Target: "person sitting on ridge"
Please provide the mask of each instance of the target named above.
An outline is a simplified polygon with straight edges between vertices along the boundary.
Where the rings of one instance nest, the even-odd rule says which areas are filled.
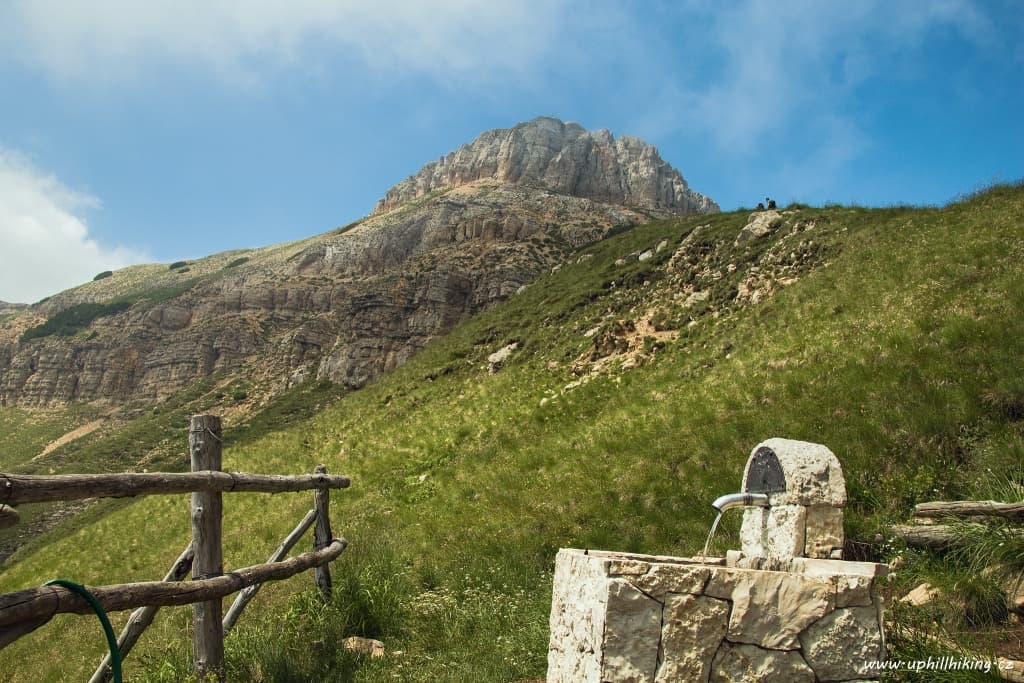
[[[777,208],[776,203],[776,202],[768,197],[766,197],[767,207],[769,210],[773,210]]]
[[[761,211],[765,210],[765,206],[764,203],[760,202],[757,205],[756,210]]]

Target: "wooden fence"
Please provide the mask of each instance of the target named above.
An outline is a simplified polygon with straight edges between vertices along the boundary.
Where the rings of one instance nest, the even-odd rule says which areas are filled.
[[[328,563],[339,556],[348,542],[333,537],[329,517],[329,490],[349,487],[349,478],[328,474],[322,464],[311,475],[287,476],[221,472],[221,422],[218,416],[202,415],[192,417],[189,434],[191,473],[139,473],[38,476],[0,473],[0,527],[18,524],[17,505],[36,502],[191,492],[190,515],[193,539],[172,565],[162,581],[121,584],[86,588],[106,612],[135,609],[116,642],[121,658],[125,657],[151,622],[160,606],[193,604],[193,635],[196,674],[200,680],[224,680],[224,634],[229,631],[264,582],[286,578],[314,568],[315,582],[324,600],[331,596],[331,581]],[[284,540],[265,563],[224,573],[221,541],[222,492],[290,492],[314,490],[314,506]],[[0,649],[45,624],[57,613],[90,613],[94,610],[82,596],[66,587],[49,585],[0,595]],[[313,550],[285,560],[289,551],[312,525],[314,530]],[[106,656],[89,683],[107,681],[111,675],[111,654]],[[222,614],[222,598],[232,593],[239,593],[226,614]],[[192,581],[183,581],[191,573]]]

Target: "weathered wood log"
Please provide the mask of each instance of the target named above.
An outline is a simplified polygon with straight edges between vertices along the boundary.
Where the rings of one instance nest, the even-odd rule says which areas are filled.
[[[958,525],[942,524],[896,525],[891,527],[891,532],[912,547],[927,548],[934,550],[944,550],[960,544],[962,540],[970,538],[975,530],[981,532],[985,525],[973,523],[963,523]],[[1024,538],[1024,530],[1010,530],[1011,534],[1018,534]]]
[[[316,525],[314,531],[314,550],[320,550],[331,542],[332,536],[329,513],[329,491],[325,489],[319,489],[314,492],[315,509],[317,513]],[[329,566],[325,564],[315,568],[315,582],[324,601],[330,600],[332,593],[332,583]],[[320,464],[315,467],[314,472],[318,475],[326,475],[326,465]]]
[[[14,508],[6,505],[0,504],[0,528],[4,528],[14,526],[19,522],[20,518],[18,511]]]
[[[914,516],[922,518],[933,518],[952,517],[965,518],[978,516],[989,517],[1002,517],[1010,519],[1024,520],[1024,502],[1010,503],[1004,503],[993,501],[937,501],[918,504],[914,509]]]
[[[117,640],[118,650],[122,659],[126,658],[143,633],[153,621],[159,609],[157,606],[146,606],[138,609],[130,615],[129,619]],[[193,546],[191,542],[175,561],[163,578],[164,582],[181,581],[190,573],[194,555]],[[89,683],[104,683],[110,679],[112,675],[110,653],[104,656],[101,663],[90,679]]]
[[[0,626],[0,650],[4,647],[44,625],[50,620],[50,616],[45,616],[5,626]]]
[[[199,580],[223,575],[222,532],[222,493],[214,491],[200,491],[191,493],[190,513],[192,525],[192,544],[194,549],[193,576]],[[223,681],[225,676],[222,613],[222,597],[215,597],[193,604],[194,665],[198,681],[211,680]],[[192,471],[219,471],[221,467],[221,421],[217,415],[197,415],[192,418],[189,436],[189,446]]]
[[[308,513],[282,542],[268,560],[268,564],[282,560],[303,535],[316,520],[318,512],[313,508]],[[261,588],[263,584],[254,584],[241,591],[225,615],[222,623],[225,634],[231,630],[247,605]]]
[[[158,606],[179,606],[225,596],[257,583],[284,579],[337,558],[347,546],[345,539],[334,539],[325,550],[305,553],[280,562],[257,565],[236,570],[214,578],[184,582],[144,582],[92,587],[87,587],[106,612],[121,611],[147,605]],[[0,627],[41,618],[48,620],[55,614],[62,613],[93,614],[92,609],[85,600],[72,591],[59,586],[43,586],[0,595]]]
[[[333,475],[301,475],[291,476],[211,471],[195,471],[188,473],[136,473],[102,474],[36,475],[0,474],[0,502],[13,505],[36,502],[65,501],[88,498],[123,497],[156,494],[174,494],[200,491],[215,492],[255,492],[276,493],[328,488],[340,489],[349,487],[348,477]]]
[[[925,548],[936,550],[943,550],[949,548],[957,542],[959,536],[950,525],[933,524],[931,525],[894,525],[891,529],[892,533],[912,547]]]

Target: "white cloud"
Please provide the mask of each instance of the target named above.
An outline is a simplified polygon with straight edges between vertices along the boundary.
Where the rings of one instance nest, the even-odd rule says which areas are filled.
[[[6,44],[8,56],[35,65],[61,80],[88,83],[141,76],[143,68],[162,63],[179,64],[211,70],[230,80],[250,81],[266,70],[301,65],[318,68],[313,57],[325,48],[356,55],[371,69],[401,68],[442,78],[472,78],[493,70],[513,76],[540,58],[562,16],[562,0],[523,0],[511,4],[474,0],[444,0],[427,3],[402,0],[269,0],[246,2],[231,0],[94,0],[85,3],[62,0],[15,0],[0,10],[0,45]]]
[[[68,188],[54,176],[45,174],[33,166],[23,155],[0,147],[0,300],[11,302],[32,302],[67,288],[87,281],[99,272],[146,260],[144,254],[126,248],[107,248],[90,239],[85,221],[81,215],[85,210],[99,208],[100,202],[94,197]]]

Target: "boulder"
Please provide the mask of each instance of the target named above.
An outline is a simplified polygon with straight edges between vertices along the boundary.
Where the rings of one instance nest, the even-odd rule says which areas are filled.
[[[777,211],[772,210],[756,212],[749,215],[747,224],[742,228],[735,241],[735,245],[738,246],[755,239],[761,238],[770,234],[779,228],[783,222],[782,214]]]
[[[489,355],[487,359],[489,364],[489,370],[492,374],[497,372],[518,348],[518,343],[511,343]]]
[[[378,640],[352,636],[343,640],[342,645],[343,649],[357,654],[374,658],[379,658],[385,656],[385,648],[383,643]]]

